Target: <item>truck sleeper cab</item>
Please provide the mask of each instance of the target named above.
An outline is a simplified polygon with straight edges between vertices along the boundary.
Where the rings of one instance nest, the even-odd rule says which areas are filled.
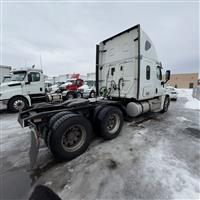
[[[108,96],[112,99],[124,99],[127,103],[127,111],[130,116],[134,117],[142,113],[149,111],[161,111],[166,97],[166,90],[162,81],[162,64],[158,61],[155,48],[152,42],[145,32],[140,28],[140,24],[135,26],[101,42],[97,47],[98,54],[97,55],[97,61],[96,65],[98,66],[97,73],[97,81],[98,85],[97,93],[102,93],[106,96]],[[168,70],[166,79],[168,81],[170,74]],[[169,101],[167,97],[166,101]]]
[[[47,146],[55,157],[60,160],[70,160],[80,155],[86,151],[91,141],[92,135],[95,133],[107,140],[113,139],[119,135],[123,124],[124,119],[137,116],[148,111],[155,112],[167,112],[170,100],[168,95],[165,91],[164,85],[170,77],[170,72],[167,70],[165,83],[161,81],[161,64],[157,60],[155,50],[152,43],[146,34],[140,28],[140,24],[131,28],[105,40],[96,46],[96,93],[99,97],[87,100],[85,99],[73,99],[57,104],[39,104],[31,109],[20,113],[18,120],[22,127],[30,126],[31,130],[32,139],[30,151],[30,159],[31,167],[35,166],[39,149],[40,139],[43,139]]]

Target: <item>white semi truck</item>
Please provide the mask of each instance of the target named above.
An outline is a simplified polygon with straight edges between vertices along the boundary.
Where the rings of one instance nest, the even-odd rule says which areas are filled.
[[[32,138],[30,153],[31,166],[33,167],[37,158],[39,147],[39,138],[43,138],[49,149],[56,158],[62,160],[70,160],[82,154],[89,146],[93,134],[98,134],[106,140],[112,139],[118,136],[122,127],[124,118],[135,117],[146,112],[167,112],[170,101],[169,95],[166,92],[164,85],[170,78],[170,71],[166,71],[166,80],[162,82],[162,66],[157,57],[154,45],[150,39],[143,31],[139,24],[131,28],[109,38],[101,42],[96,47],[96,94],[104,97],[98,98],[94,98],[90,100],[84,99],[73,99],[57,104],[50,104],[42,105],[20,113],[18,120],[22,127],[30,126]]]
[[[27,109],[29,107],[34,103],[50,101],[60,101],[64,98],[62,94],[56,94],[58,93],[53,94],[47,93],[48,91],[47,83],[45,82],[44,77],[43,71],[39,69],[29,68],[23,68],[19,70],[14,70],[12,71],[12,75],[10,81],[2,83],[0,86],[0,109],[7,109],[13,112],[17,112],[21,110]]]
[[[24,109],[31,105],[34,101],[36,99],[41,98],[45,98],[46,92],[45,94],[45,89],[44,76],[42,72],[42,70],[30,68],[30,69],[25,68],[27,69],[23,69],[17,70],[12,71],[12,76],[10,81],[8,82],[2,83],[0,86],[0,105],[1,109],[6,108],[7,108],[11,111],[19,111],[20,109]]]

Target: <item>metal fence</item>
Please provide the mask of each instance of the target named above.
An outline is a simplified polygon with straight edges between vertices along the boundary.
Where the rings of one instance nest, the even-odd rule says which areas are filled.
[[[196,87],[193,89],[193,93],[192,94],[193,98],[195,98],[199,100],[200,100],[200,87]]]

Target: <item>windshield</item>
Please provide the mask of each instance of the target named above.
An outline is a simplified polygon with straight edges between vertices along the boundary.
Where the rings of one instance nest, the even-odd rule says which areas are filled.
[[[70,83],[71,84],[76,84],[76,80],[71,79],[73,80],[68,80],[67,79],[66,84]]]
[[[85,81],[85,85],[89,85],[87,86],[91,87],[95,86],[95,81],[91,80],[87,81]]]
[[[3,83],[8,82],[11,80],[11,77],[4,77],[3,82],[2,80]]]
[[[12,81],[23,81],[26,75],[26,72],[25,71],[21,71],[19,72],[14,72],[12,77],[11,80]]]

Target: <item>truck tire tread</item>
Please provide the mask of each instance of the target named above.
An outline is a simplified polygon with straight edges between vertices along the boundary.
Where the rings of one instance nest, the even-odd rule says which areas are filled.
[[[102,110],[100,110],[97,116],[97,119],[96,124],[98,128],[98,134],[103,138],[106,140],[110,140],[116,138],[119,134],[123,125],[123,115],[120,109],[116,107],[112,106],[106,106],[108,107],[103,107]],[[118,115],[120,120],[120,124],[118,129],[114,134],[110,134],[107,130],[106,124],[106,120],[108,119],[109,114],[112,114],[110,113],[114,113]]]
[[[70,114],[72,112],[68,111],[65,111],[57,113],[50,118],[48,125],[49,128],[53,128],[52,127],[56,120],[67,114]]]
[[[71,113],[73,114],[68,114],[63,116],[55,122],[52,128],[51,138],[49,140],[49,148],[52,153],[56,159],[64,161],[66,160],[70,160],[80,155],[86,151],[90,143],[92,136],[92,128],[90,123],[88,119],[79,114]],[[80,148],[75,151],[71,152],[64,151],[60,142],[63,135],[63,132],[66,130],[67,126],[71,126],[74,122],[83,125],[86,130],[86,137],[85,141]]]

